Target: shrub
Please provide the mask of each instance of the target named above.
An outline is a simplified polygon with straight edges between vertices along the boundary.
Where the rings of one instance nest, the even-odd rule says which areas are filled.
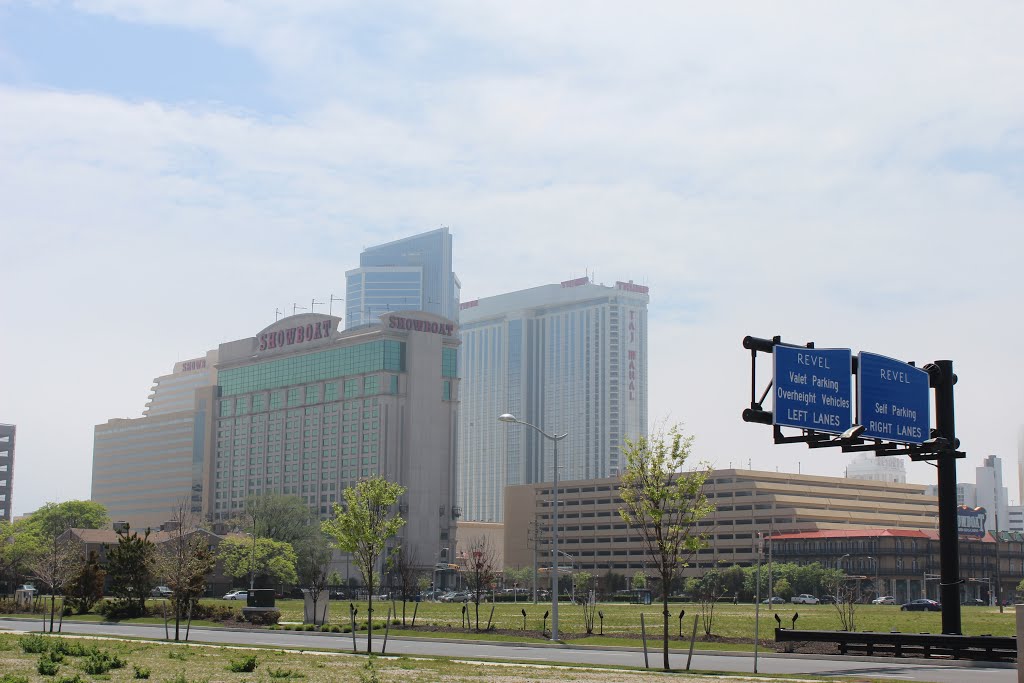
[[[87,674],[94,675],[106,674],[110,669],[118,669],[124,667],[125,663],[120,657],[101,650],[96,650],[87,657],[84,662],[84,669]]]
[[[257,657],[254,655],[250,655],[237,659],[231,659],[228,667],[230,671],[238,673],[247,673],[255,671],[258,665]]]
[[[81,674],[76,673],[72,675],[65,675],[60,677],[56,679],[55,683],[85,683],[81,677]]]
[[[381,683],[375,661],[373,656],[367,658],[367,660],[358,672],[358,676],[360,683]]]
[[[7,673],[7,674],[0,675],[0,683],[29,683],[28,677],[23,675]]]
[[[277,668],[279,669],[268,669],[268,674],[271,679],[305,678],[305,676],[300,672],[289,669]]]
[[[98,649],[94,646],[87,646],[76,640],[67,640],[63,639],[57,639],[53,646],[53,652],[73,657],[84,657],[89,655]]]
[[[229,605],[208,604],[200,602],[195,602],[192,608],[192,619],[197,620],[220,621],[230,621],[237,618],[241,613]]]
[[[107,599],[98,603],[97,612],[109,620],[118,621],[124,619],[149,616],[149,611],[144,607],[140,610],[139,606],[135,603],[123,600],[113,600]]]
[[[40,675],[51,676],[56,675],[60,665],[49,657],[49,653],[46,653],[41,655],[37,664],[37,670]]]
[[[26,610],[18,607],[14,599],[9,597],[0,597],[0,614],[13,614],[22,613]]]
[[[245,618],[253,624],[256,625],[270,625],[277,624],[281,616],[281,611],[274,609],[265,611],[252,613]]]
[[[191,653],[186,649],[177,649],[169,651],[168,658],[183,661],[187,660]]]
[[[135,679],[149,679],[152,671],[148,668],[136,666],[133,666]]]
[[[34,634],[29,634],[20,638],[19,643],[24,653],[31,654],[37,654],[47,652],[51,645],[51,640],[43,636]]]

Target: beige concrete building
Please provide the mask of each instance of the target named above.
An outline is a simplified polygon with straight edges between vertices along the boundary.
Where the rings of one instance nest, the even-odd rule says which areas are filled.
[[[769,535],[837,529],[878,528],[937,529],[937,498],[924,495],[925,487],[920,485],[734,469],[714,470],[707,481],[706,494],[717,510],[700,524],[708,535],[709,545],[695,557],[684,574],[698,575],[720,563],[746,565],[754,562],[758,534]],[[617,512],[622,503],[617,494],[618,478],[559,482],[559,547],[579,569],[595,572],[631,573],[648,567],[647,558],[639,533],[629,529]],[[506,488],[505,500],[505,565],[515,567],[531,566],[535,559],[532,538],[536,536],[540,567],[550,563],[551,509],[551,484],[534,484]]]
[[[156,378],[143,417],[126,419],[116,418],[95,427],[91,499],[106,506],[112,521],[128,521],[133,528],[156,528],[169,518],[181,499],[190,500],[190,511],[197,514],[202,511],[202,488],[204,467],[213,437],[212,409],[214,405],[216,351],[210,351],[205,356],[175,363],[172,373]]]
[[[243,511],[247,496],[270,492],[300,496],[321,519],[329,518],[344,489],[367,477],[382,476],[407,488],[398,509],[407,522],[396,539],[423,568],[434,566],[443,549],[454,544],[454,475],[458,401],[457,328],[450,320],[418,310],[380,315],[380,322],[339,332],[340,318],[318,314],[302,314],[283,318],[251,337],[219,345],[214,444],[203,484],[205,516],[215,521],[229,519]]]

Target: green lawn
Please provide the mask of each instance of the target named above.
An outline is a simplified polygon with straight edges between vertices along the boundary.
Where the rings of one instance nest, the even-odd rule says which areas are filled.
[[[405,628],[392,622],[392,634],[405,635],[476,637],[474,605],[467,605],[471,620],[471,629],[462,628],[462,603],[419,603],[415,630],[411,629],[414,602],[405,605]],[[643,606],[618,603],[602,603],[597,607],[604,616],[603,629],[608,644],[635,644],[640,632],[640,613],[644,614],[649,638],[656,639],[661,635],[660,605]],[[900,611],[898,606],[858,605],[855,614],[855,627],[860,631],[941,632],[941,615],[937,613]],[[759,633],[762,639],[772,639],[776,623],[772,615],[778,614],[784,627],[790,627],[793,613],[800,613],[795,627],[810,630],[839,630],[840,622],[835,606],[829,605],[762,605]],[[550,603],[496,603],[492,625],[502,633],[493,635],[505,640],[540,640],[544,613],[550,610]],[[724,603],[716,606],[712,634],[720,638],[743,639],[751,646],[754,626],[754,605]],[[964,634],[1015,635],[1014,611],[1008,607],[1002,615],[997,608],[966,606],[961,609]],[[560,635],[567,640],[584,636],[583,607],[563,602],[560,606]],[[684,609],[683,634],[687,641],[693,627],[693,618],[701,613],[699,605],[690,603],[672,603],[669,634],[678,638],[680,625],[679,614]],[[287,599],[277,601],[282,623],[302,623],[302,600]],[[331,601],[329,624],[349,627],[349,601]],[[382,623],[393,603],[374,601],[374,615],[376,623]],[[480,604],[480,628],[486,628],[492,604]],[[204,603],[222,604],[240,610],[243,603],[204,599]],[[365,625],[367,604],[359,601],[357,620]],[[90,614],[65,619],[100,621],[102,617]],[[593,635],[586,641],[596,643],[601,624],[598,618]],[[144,623],[162,623],[162,619],[152,617],[133,621]],[[194,626],[217,625],[210,622],[195,621]],[[401,620],[402,605],[399,601],[397,608],[397,619]],[[703,636],[703,622],[698,624],[698,637]],[[522,610],[527,614],[525,631]],[[550,616],[545,625],[550,629]]]
[[[861,631],[941,632],[941,614],[930,612],[902,612],[897,605],[857,605],[855,613],[855,628]],[[838,630],[841,626],[836,607],[829,605],[762,605],[759,634],[763,638],[773,638],[776,623],[772,615],[777,614],[788,628],[794,613],[798,613],[797,628],[812,630]],[[604,634],[640,635],[640,613],[643,612],[649,633],[660,632],[661,610],[659,605],[642,606],[619,603],[602,603],[597,607],[604,615]],[[1014,635],[1015,631],[1014,611],[1008,608],[1002,615],[997,608],[965,606],[961,609],[963,629],[966,634]],[[730,638],[753,638],[754,606],[747,604],[736,605],[725,603],[716,606],[712,631],[715,635]],[[550,603],[496,603],[493,622],[496,628],[507,631],[522,631],[523,625],[522,609],[527,613],[526,631],[540,631],[544,612],[550,610]],[[419,604],[416,626],[427,625],[460,628],[462,604],[425,602]],[[560,633],[567,635],[584,633],[583,607],[562,602],[559,608]],[[678,635],[680,609],[685,611],[683,632],[688,636],[693,627],[693,617],[700,614],[700,605],[689,603],[671,603],[670,633]],[[278,600],[283,622],[302,622],[302,602],[298,600]],[[331,601],[330,624],[349,625],[348,601]],[[383,620],[392,604],[374,601],[374,617]],[[492,604],[480,604],[480,627],[485,628]],[[365,620],[366,603],[356,603],[359,620]],[[411,622],[414,603],[406,603],[406,624]],[[474,606],[469,603],[468,608],[475,621]],[[400,618],[403,605],[399,602],[396,606]],[[704,632],[701,624],[697,634]],[[550,616],[546,623],[550,629]]]
[[[579,683],[639,683],[650,680],[650,674],[641,670],[552,665],[451,661],[444,658],[374,657],[369,665],[366,656],[343,653],[319,653],[308,651],[285,651],[266,648],[252,649],[69,637],[24,637],[0,633],[0,680],[36,683],[76,680],[82,683],[99,680],[123,683],[146,681],[157,683],[333,683],[341,681],[377,681],[381,683],[475,682],[485,677],[491,683],[544,683],[570,680]],[[40,662],[51,656],[41,652],[40,643],[46,651],[60,651],[54,674],[44,675],[39,672]],[[116,662],[116,666],[101,674],[90,668],[103,659]],[[686,681],[707,680],[696,672],[687,672],[682,676]],[[800,681],[823,680],[801,674]]]

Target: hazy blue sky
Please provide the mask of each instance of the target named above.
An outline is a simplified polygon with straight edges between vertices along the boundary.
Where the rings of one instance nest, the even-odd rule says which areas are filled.
[[[18,424],[15,512],[90,493],[93,424],[141,414],[152,378],[224,341],[253,335],[274,319],[274,310],[343,294],[343,272],[357,265],[360,248],[444,225],[451,226],[464,300],[594,273],[598,282],[632,279],[651,286],[650,415],[683,421],[697,437],[698,454],[716,464],[841,475],[849,456],[771,444],[770,428],[739,421],[749,393],[749,358],[739,345],[745,333],[868,351],[921,362],[951,357],[957,370],[958,433],[970,457],[959,465],[964,481],[990,452],[1015,463],[1024,379],[1020,357],[1024,199],[1024,6],[1017,2],[558,3],[521,1],[416,3],[240,0],[107,0],[0,2],[0,245],[3,255],[3,332],[0,344],[0,421]],[[932,483],[934,469],[913,464],[911,479]],[[1018,498],[1013,463],[1005,469],[1013,500]]]

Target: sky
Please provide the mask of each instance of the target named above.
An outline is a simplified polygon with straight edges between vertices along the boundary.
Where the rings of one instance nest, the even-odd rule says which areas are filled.
[[[356,267],[362,248],[448,225],[464,301],[591,274],[599,284],[631,279],[650,286],[649,407],[652,420],[679,422],[696,437],[695,456],[714,465],[842,476],[851,455],[772,443],[770,427],[740,421],[750,393],[750,361],[740,342],[745,335],[873,352],[920,363],[951,358],[956,374],[957,434],[968,457],[957,464],[963,482],[989,453],[1002,456],[1011,500],[1019,500],[1015,466],[1022,415],[1022,315],[1024,235],[1024,5],[1017,2],[532,2],[381,2],[229,0],[0,1],[0,249],[3,265],[0,352],[0,422],[17,424],[14,514],[90,494],[93,427],[114,417],[141,417],[153,378],[225,341],[253,336],[282,311],[344,294],[344,271]],[[935,468],[907,462],[910,481],[934,484]],[[766,356],[757,381],[766,385],[771,367]]]

